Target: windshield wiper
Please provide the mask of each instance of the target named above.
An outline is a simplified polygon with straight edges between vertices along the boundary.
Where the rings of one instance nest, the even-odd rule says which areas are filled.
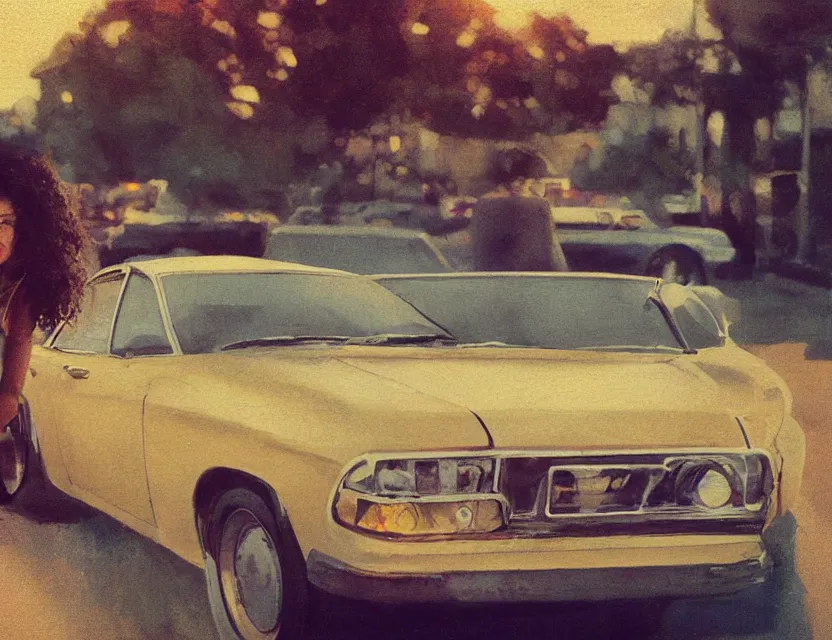
[[[486,342],[468,343],[457,344],[457,348],[539,348],[534,346],[508,343],[501,341],[484,341]]]
[[[383,333],[370,336],[350,338],[345,343],[351,345],[373,346],[380,345],[401,345],[422,344],[440,341],[447,344],[456,344],[456,339],[449,335],[445,334],[405,334]]]
[[[345,343],[350,337],[342,336],[310,336],[277,336],[243,340],[234,342],[222,346],[217,350],[224,351],[254,347],[271,346],[290,346],[308,343]]]
[[[604,346],[592,346],[575,348],[574,350],[581,351],[590,351],[613,352],[619,351],[624,352],[628,351],[633,352],[649,352],[672,353],[688,353],[685,349],[678,347],[674,347],[661,345],[651,346],[629,345],[608,345]]]
[[[657,280],[654,290],[649,295],[645,304],[655,304],[673,333],[675,337],[680,344],[683,352],[687,355],[695,355],[699,352],[690,346],[672,314],[662,298],[660,294],[661,288],[661,281]]]

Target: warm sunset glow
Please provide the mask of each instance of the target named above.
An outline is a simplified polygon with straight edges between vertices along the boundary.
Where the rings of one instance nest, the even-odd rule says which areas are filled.
[[[232,38],[236,37],[236,32],[233,26],[229,22],[220,20],[214,20],[210,26],[215,30],[227,36]]]
[[[257,88],[251,85],[237,85],[232,87],[230,91],[232,97],[238,101],[256,104],[260,102],[260,96]]]
[[[281,23],[281,17],[277,12],[271,11],[259,11],[257,21],[259,25],[266,29],[271,29],[269,30],[277,29]]]
[[[457,37],[456,44],[462,48],[469,48],[475,43],[476,39],[476,33],[470,30],[466,30]]]
[[[591,43],[626,43],[658,40],[667,29],[684,29],[690,24],[693,8],[693,0],[593,0],[589,2],[582,0],[485,0],[499,12],[495,19],[499,26],[510,30],[521,29],[528,25],[531,15],[536,12],[544,16],[569,15],[579,27],[588,30]]]
[[[240,119],[247,120],[254,116],[254,109],[250,104],[243,102],[227,102],[226,107]]]
[[[690,25],[693,0],[486,0],[502,13],[497,17],[502,25],[525,27],[529,12],[536,11],[545,16],[569,14],[580,27],[588,31],[590,43],[626,43],[658,40],[666,29],[684,29]],[[1,0],[0,5],[0,22],[3,26],[3,37],[0,41],[0,57],[3,61],[4,81],[0,85],[0,108],[9,108],[17,100],[27,94],[37,98],[40,94],[38,81],[29,77],[30,71],[50,55],[52,48],[65,32],[79,32],[79,23],[88,10],[103,8],[106,0]],[[278,12],[265,10],[258,16],[262,29],[276,29],[280,21]],[[469,26],[475,31],[482,25],[473,23]],[[278,1],[275,6],[286,6]],[[467,36],[461,42],[467,43]]]
[[[117,47],[120,43],[123,36],[127,34],[130,28],[130,22],[126,20],[117,21],[111,22],[99,29],[99,34],[102,39],[109,46],[113,48]]]
[[[298,61],[291,47],[285,46],[280,46],[275,54],[278,62],[286,67],[293,68],[297,67]]]

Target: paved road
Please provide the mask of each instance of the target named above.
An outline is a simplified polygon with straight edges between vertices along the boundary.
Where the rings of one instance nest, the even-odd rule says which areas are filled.
[[[736,330],[737,337],[781,373],[795,390],[797,413],[807,432],[808,458],[804,490],[797,508],[797,574],[788,575],[767,597],[782,604],[775,629],[763,632],[756,628],[764,612],[754,600],[735,600],[711,604],[676,603],[662,615],[648,605],[635,604],[450,608],[391,608],[332,601],[315,616],[313,638],[332,640],[354,638],[377,640],[514,638],[705,638],[761,640],[810,638],[810,621],[816,638],[832,638],[832,611],[827,596],[832,579],[832,538],[828,534],[832,520],[832,474],[828,474],[832,437],[832,358],[827,341],[832,333],[823,323],[832,322],[832,298],[825,292],[773,280],[725,285],[725,290],[744,301],[745,320]],[[53,506],[62,521],[42,524],[36,514],[22,514],[6,509],[0,511],[0,638],[66,640],[112,639],[131,640],[213,639],[214,635],[199,571],[106,517],[69,502],[60,501]]]

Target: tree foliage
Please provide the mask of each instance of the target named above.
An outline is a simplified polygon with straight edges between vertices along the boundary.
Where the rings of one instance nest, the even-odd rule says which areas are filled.
[[[688,191],[692,186],[693,157],[690,149],[674,147],[670,141],[668,133],[654,129],[643,135],[627,134],[620,144],[608,146],[599,165],[592,169],[589,155],[573,171],[573,184],[580,190],[632,195],[639,195],[647,201],[659,201],[663,195]]]
[[[174,191],[196,206],[205,198],[228,205],[268,206],[282,184],[312,175],[319,164],[341,158],[351,139],[364,134],[376,146],[378,123],[400,121],[419,121],[441,134],[495,138],[521,138],[536,132],[557,133],[600,124],[612,99],[608,86],[622,63],[613,48],[589,46],[586,33],[565,17],[535,18],[529,29],[519,36],[502,30],[494,22],[494,10],[483,0],[110,0],[106,8],[88,17],[83,34],[53,69],[41,76],[53,95],[42,100],[40,126],[56,156],[76,167],[79,179],[97,183],[165,177]],[[72,93],[68,105],[55,97],[63,90]]]

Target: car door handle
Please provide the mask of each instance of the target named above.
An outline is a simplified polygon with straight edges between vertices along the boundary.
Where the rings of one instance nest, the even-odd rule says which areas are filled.
[[[76,379],[87,379],[90,375],[90,371],[84,368],[65,365],[63,368],[70,376]]]

